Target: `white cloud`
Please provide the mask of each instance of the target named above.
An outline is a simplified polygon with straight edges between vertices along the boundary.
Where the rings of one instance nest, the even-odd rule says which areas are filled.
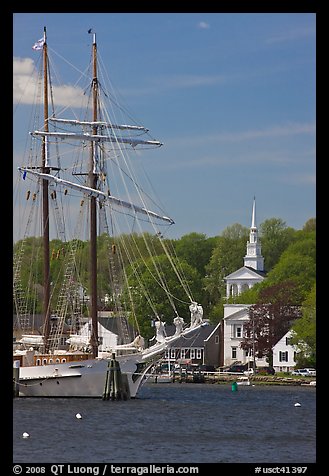
[[[36,100],[37,86],[37,73],[35,68],[34,61],[30,58],[22,58],[14,57],[13,62],[13,99],[14,103],[27,104],[34,104]],[[83,91],[81,88],[69,85],[63,85],[59,86],[53,86],[54,102],[59,106],[63,106],[80,107],[83,100]]]
[[[316,128],[315,123],[293,123],[292,122],[282,125],[274,125],[268,128],[252,129],[243,131],[223,132],[214,133],[206,135],[200,135],[189,137],[184,137],[177,139],[172,139],[175,141],[176,145],[189,143],[195,146],[200,146],[211,143],[235,143],[257,139],[281,137],[287,137],[300,134],[315,134]]]
[[[301,39],[308,38],[315,35],[315,29],[312,27],[303,27],[305,28],[300,28],[292,29],[288,31],[285,31],[280,34],[268,38],[266,42],[269,44],[289,42],[290,41],[296,41]]]
[[[202,21],[198,23],[197,27],[200,29],[208,29],[210,28],[210,24],[207,23],[203,21]]]
[[[281,178],[282,183],[292,183],[298,185],[316,185],[316,174],[308,173],[310,174],[304,173],[306,174],[294,174],[286,175]]]

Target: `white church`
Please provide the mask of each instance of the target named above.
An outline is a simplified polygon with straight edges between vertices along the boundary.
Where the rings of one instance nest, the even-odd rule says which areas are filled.
[[[247,243],[247,250],[242,267],[225,277],[226,285],[226,297],[227,299],[233,296],[238,296],[244,291],[261,282],[267,277],[264,268],[264,259],[261,252],[261,244],[258,235],[258,231],[256,221],[256,201],[254,196],[253,203],[251,225],[250,229],[249,240]],[[252,368],[253,356],[243,349],[240,346],[244,333],[244,324],[249,321],[249,307],[252,305],[244,304],[224,304],[223,333],[223,364],[226,366],[238,361],[244,363],[250,362]],[[281,348],[279,355],[288,359],[288,354],[293,355],[296,350],[287,344],[283,352]],[[264,367],[268,365],[265,359],[260,359],[256,357],[255,361],[257,367]],[[280,362],[273,362],[274,367],[278,367]],[[294,363],[289,360],[289,367],[292,368]],[[273,356],[278,357],[275,351]]]

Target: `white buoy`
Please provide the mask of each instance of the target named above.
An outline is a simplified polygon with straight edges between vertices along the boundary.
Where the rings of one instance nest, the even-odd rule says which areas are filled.
[[[295,407],[300,407],[301,405],[301,404],[297,402],[297,403],[294,404]]]
[[[22,436],[24,438],[28,438],[30,436],[29,433],[25,432],[24,432]]]
[[[77,413],[76,416],[77,419],[81,419],[82,417],[83,416],[79,413]]]

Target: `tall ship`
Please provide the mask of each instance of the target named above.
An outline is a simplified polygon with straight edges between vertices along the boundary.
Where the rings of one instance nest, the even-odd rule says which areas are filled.
[[[56,87],[53,82],[46,27],[43,36],[33,47],[40,60],[33,127],[27,134],[29,145],[22,164],[18,168],[18,199],[23,203],[20,224],[21,236],[14,245],[13,289],[15,325],[21,334],[14,347],[14,388],[17,395],[23,397],[94,397],[106,399],[126,399],[136,397],[150,370],[175,340],[206,324],[202,308],[193,297],[183,269],[175,255],[171,241],[164,237],[175,222],[161,208],[146,189],[149,179],[146,169],[141,181],[136,172],[142,149],[156,150],[164,144],[151,136],[147,128],[130,120],[121,121],[124,112],[112,90],[107,89],[108,75],[101,68],[95,33],[89,31],[92,42],[89,66],[80,78],[84,85],[75,87],[76,97],[73,107],[56,107]],[[176,333],[168,337],[164,328],[167,318],[176,325]],[[37,332],[31,332],[31,323],[38,315],[41,320]],[[167,278],[169,267],[175,282],[173,290]],[[155,335],[149,338],[142,335],[150,331],[151,325]],[[112,332],[104,333],[104,328],[111,328]]]

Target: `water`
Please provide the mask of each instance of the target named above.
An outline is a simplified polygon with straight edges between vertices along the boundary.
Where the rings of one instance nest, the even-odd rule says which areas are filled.
[[[238,392],[232,392],[231,385],[203,384],[160,384],[145,384],[136,400],[114,402],[91,399],[15,399],[13,421],[13,461],[24,463],[224,463],[312,463],[316,461],[316,388],[279,386],[239,386]],[[22,439],[23,432],[29,432],[30,438]],[[82,415],[81,419],[75,418],[77,413]],[[300,403],[300,407],[295,407],[296,402]]]

